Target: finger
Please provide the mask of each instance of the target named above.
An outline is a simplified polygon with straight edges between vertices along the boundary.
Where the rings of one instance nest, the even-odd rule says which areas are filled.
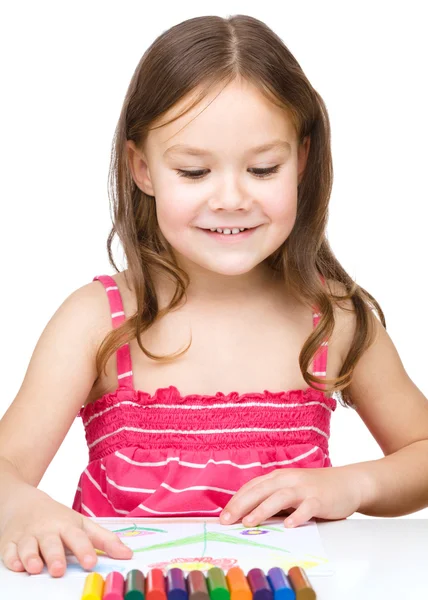
[[[286,527],[296,527],[304,523],[312,518],[319,510],[320,506],[320,502],[318,498],[312,497],[306,497],[301,503],[293,513],[283,522]]]
[[[128,559],[133,557],[133,550],[124,544],[116,534],[106,529],[87,518],[84,518],[83,523],[83,528],[85,532],[94,546],[96,548],[103,551],[111,557],[121,559]]]
[[[232,523],[232,513],[234,512],[234,508],[235,504],[240,502],[241,497],[248,493],[249,489],[250,490],[263,480],[267,476],[265,475],[259,476],[252,479],[247,482],[242,486],[239,489],[232,497],[223,509],[222,513],[219,516],[221,522],[225,522]],[[227,512],[229,515],[229,519],[225,518]]]
[[[277,490],[278,482],[272,477],[263,476],[257,483],[245,490],[242,488],[234,495],[229,503],[225,508],[221,516],[222,517],[221,522],[230,524],[235,522],[251,512],[254,508],[260,504],[269,496]],[[229,513],[230,517],[228,520],[225,513]]]
[[[7,543],[2,553],[2,560],[5,566],[10,569],[16,571],[21,571],[25,570],[24,566],[18,555],[17,546],[15,542],[12,541]]]
[[[64,574],[66,567],[66,559],[63,544],[59,534],[51,532],[47,532],[39,535],[38,540],[41,555],[45,561],[49,574],[54,577],[59,577]]]
[[[98,559],[95,550],[94,545],[86,532],[78,527],[71,526],[61,531],[61,537],[63,542],[76,558],[84,569],[92,569],[96,564]]]
[[[38,542],[35,536],[31,535],[22,535],[17,542],[17,549],[19,558],[22,562],[27,572],[31,574],[36,574],[41,572],[44,566],[43,561],[40,556]]]
[[[297,505],[299,501],[299,496],[296,489],[290,487],[277,490],[271,494],[253,510],[243,518],[243,524],[246,526],[254,526],[259,524],[273,515],[280,510],[292,506]]]

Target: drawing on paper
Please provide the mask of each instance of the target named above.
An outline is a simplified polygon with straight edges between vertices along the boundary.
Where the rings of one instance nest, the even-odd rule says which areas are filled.
[[[162,527],[146,526],[145,519],[135,519],[124,527],[118,519],[98,518],[97,522],[117,534],[135,552],[132,561],[136,566],[130,567],[127,560],[127,568],[140,568],[144,569],[161,568],[165,572],[176,565],[184,571],[199,570],[206,572],[210,568],[216,566],[222,568],[225,572],[233,566],[239,566],[246,572],[255,566],[267,570],[273,566],[279,566],[286,571],[293,566],[298,565],[313,574],[331,574],[331,566],[325,554],[315,522],[309,522],[305,525],[294,529],[284,529],[283,519],[270,519],[256,527],[246,527],[239,525],[224,526],[216,522],[209,522],[202,520],[198,522],[173,521],[162,523]],[[106,560],[113,561],[102,552],[96,551]]]

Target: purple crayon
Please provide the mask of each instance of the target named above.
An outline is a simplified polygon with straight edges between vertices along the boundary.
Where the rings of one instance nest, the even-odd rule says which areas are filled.
[[[274,600],[273,596],[273,592],[267,579],[262,569],[258,568],[254,568],[247,572],[247,579],[253,594],[253,600]]]
[[[188,593],[187,589],[186,582],[183,571],[179,568],[170,568],[167,573],[167,596],[168,600],[188,600]]]

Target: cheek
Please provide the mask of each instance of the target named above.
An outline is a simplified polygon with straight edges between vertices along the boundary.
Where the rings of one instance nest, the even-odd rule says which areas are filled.
[[[159,227],[166,239],[174,246],[180,245],[180,241],[183,237],[183,232],[188,232],[191,223],[195,222],[197,214],[194,208],[195,204],[180,190],[178,191],[171,188],[169,190],[165,190],[163,194],[156,196],[156,211]]]
[[[154,170],[153,177],[156,183],[155,188],[156,192],[155,197],[157,218],[159,226],[163,233],[166,231],[172,232],[184,224],[189,223],[194,216],[192,212],[191,192],[186,191],[186,187],[192,187],[183,185],[183,179],[176,175],[176,173],[169,169],[164,170],[161,168],[158,170]]]
[[[294,223],[297,212],[297,189],[293,186],[289,187],[283,186],[278,186],[278,188],[271,190],[267,196],[264,199],[263,207],[264,211],[271,221],[272,224],[280,224],[285,225],[290,223]]]

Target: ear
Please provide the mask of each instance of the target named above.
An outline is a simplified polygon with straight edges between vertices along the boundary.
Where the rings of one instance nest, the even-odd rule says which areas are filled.
[[[298,152],[298,183],[300,184],[306,165],[309,152],[310,144],[310,137],[308,134],[304,139],[299,145]]]
[[[152,183],[147,161],[145,156],[142,150],[138,149],[134,142],[131,139],[126,141],[128,160],[128,164],[132,177],[134,181],[141,191],[151,196],[155,195],[154,189]]]

